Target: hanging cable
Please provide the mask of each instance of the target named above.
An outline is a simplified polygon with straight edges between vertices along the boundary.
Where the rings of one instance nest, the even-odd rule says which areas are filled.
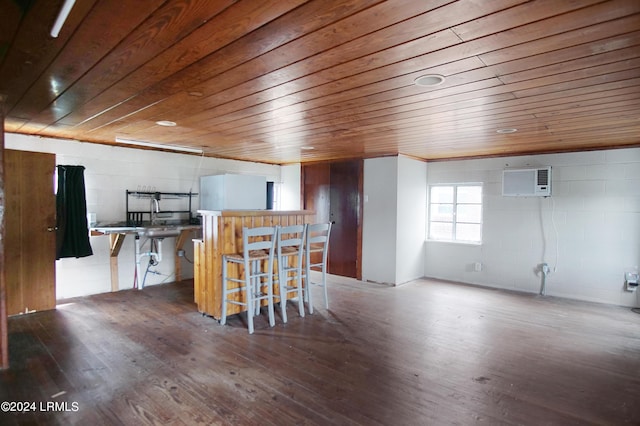
[[[555,219],[555,201],[553,197],[549,197],[551,201],[551,205],[552,207],[551,212],[551,216],[552,226],[554,230],[555,238],[555,259],[554,263],[553,272],[557,272],[559,259],[559,235]]]

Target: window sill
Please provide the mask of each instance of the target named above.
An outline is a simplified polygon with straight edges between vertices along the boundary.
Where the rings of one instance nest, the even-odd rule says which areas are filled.
[[[426,239],[425,241],[428,243],[437,243],[452,244],[456,245],[475,246],[481,246],[482,242],[457,241],[451,240],[444,240]]]

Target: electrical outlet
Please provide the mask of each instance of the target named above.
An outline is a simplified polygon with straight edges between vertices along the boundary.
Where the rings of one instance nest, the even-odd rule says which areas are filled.
[[[633,271],[628,271],[626,272],[625,273],[625,290],[629,292],[633,292],[637,289],[640,277],[640,273]]]

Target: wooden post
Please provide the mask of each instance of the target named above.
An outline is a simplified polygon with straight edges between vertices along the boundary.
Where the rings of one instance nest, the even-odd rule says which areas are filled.
[[[5,261],[5,222],[4,211],[5,207],[4,184],[4,106],[5,96],[0,94],[0,368],[5,369],[9,368],[8,337],[7,311],[6,298]]]
[[[119,281],[118,260],[118,256],[123,243],[126,236],[125,234],[110,234],[110,264],[111,286],[111,291],[114,292],[119,291]]]

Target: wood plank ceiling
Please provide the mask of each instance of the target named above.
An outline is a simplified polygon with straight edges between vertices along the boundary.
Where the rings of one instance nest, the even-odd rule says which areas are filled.
[[[281,164],[402,154],[427,160],[583,150],[640,145],[640,0],[551,0],[386,0],[77,0],[57,39],[49,34],[63,0],[0,0],[0,93],[7,95],[5,131],[117,145],[116,137],[162,144],[202,148],[207,156]],[[414,85],[417,76],[441,74],[446,80],[433,88]],[[158,126],[160,119],[176,122],[174,127]],[[496,133],[501,129],[517,129],[516,133]]]

